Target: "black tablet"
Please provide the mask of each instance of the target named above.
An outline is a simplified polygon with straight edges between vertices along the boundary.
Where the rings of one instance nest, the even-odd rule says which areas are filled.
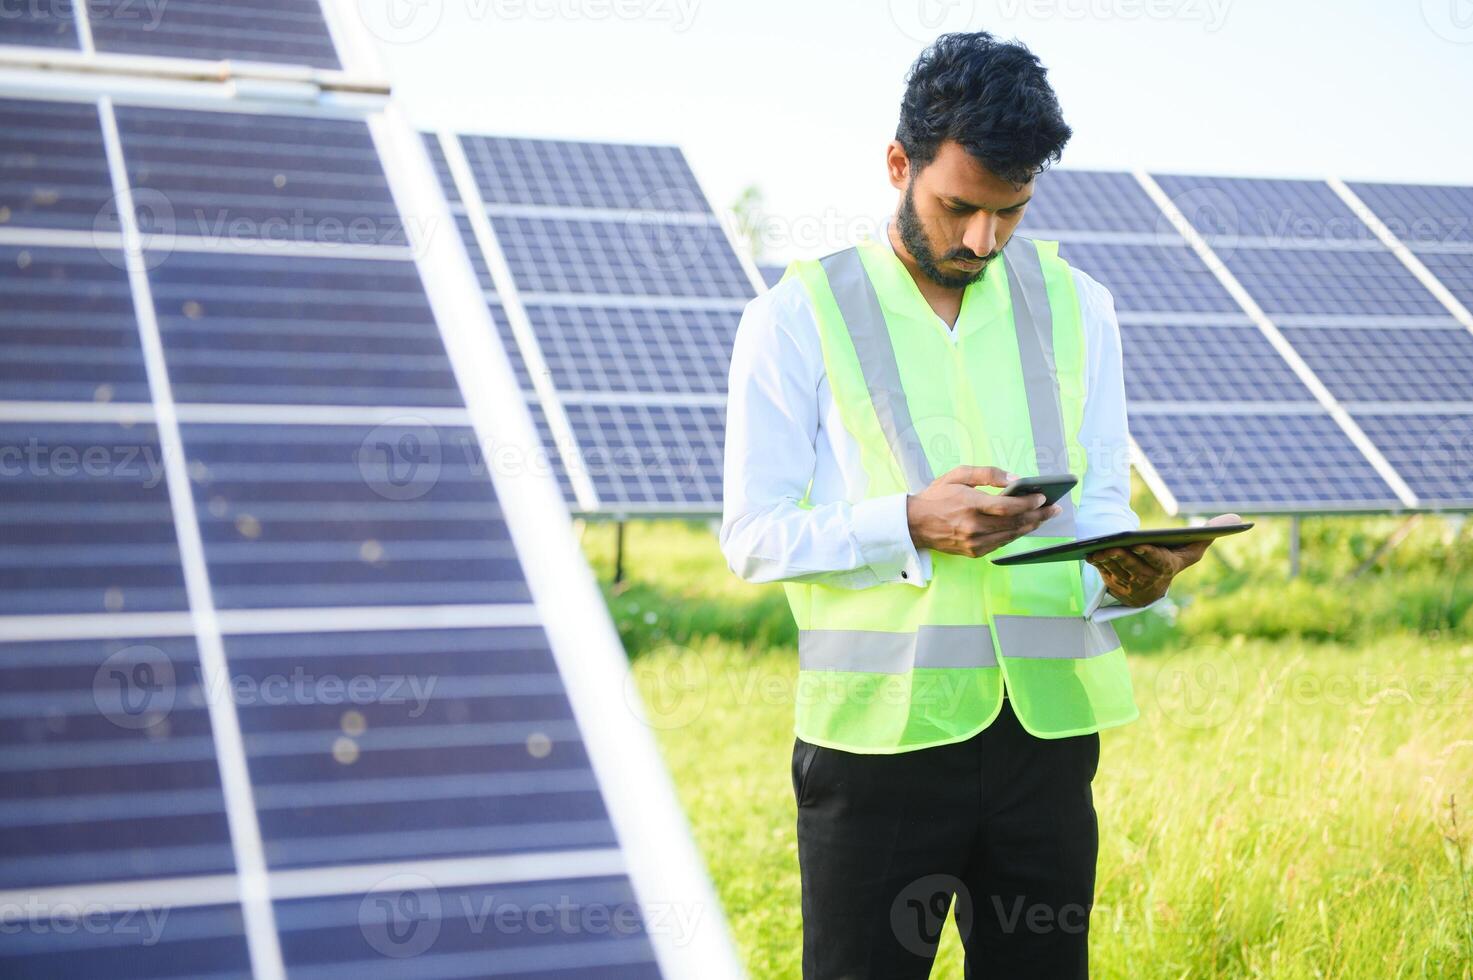
[[[1110,547],[1145,543],[1165,545],[1177,545],[1244,532],[1255,525],[1251,522],[1242,523],[1119,532],[1092,538],[1078,540],[1031,551],[1017,553],[991,560],[996,565],[1013,565],[1080,560],[1090,553]]]

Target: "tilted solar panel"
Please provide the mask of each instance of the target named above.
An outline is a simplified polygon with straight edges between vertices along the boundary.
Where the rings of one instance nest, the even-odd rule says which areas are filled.
[[[309,66],[330,69],[342,68],[318,0],[169,0],[163,3],[145,4],[130,0],[89,0],[91,34],[98,52],[211,60],[224,59]]]
[[[13,210],[0,260],[0,371],[17,380],[0,402],[0,442],[8,492],[0,507],[0,767],[8,787],[0,804],[0,899],[39,895],[41,915],[63,905],[90,909],[98,931],[34,931],[0,945],[3,976],[327,977],[413,968],[426,974],[659,976],[690,958],[651,926],[664,901],[707,903],[708,892],[687,890],[669,854],[690,854],[668,785],[620,786],[634,768],[659,765],[634,701],[606,701],[623,676],[616,637],[562,517],[528,528],[551,482],[527,486],[505,465],[504,450],[531,447],[531,423],[486,414],[487,389],[513,373],[459,365],[446,338],[493,322],[490,311],[462,305],[478,288],[453,239],[425,237],[413,251],[395,198],[402,189],[428,199],[399,157],[395,192],[365,122],[300,113],[200,111],[95,103],[11,102],[16,118],[64,120],[66,140],[36,143],[77,177],[75,196]],[[532,912],[554,899],[574,917],[551,930],[506,928],[486,910]],[[14,200],[35,200],[45,171],[37,166],[30,190],[18,180]],[[719,939],[714,969],[735,971]],[[593,624],[594,633],[569,640],[571,623]],[[646,841],[646,823],[668,827]]]
[[[680,152],[675,148],[449,135],[425,137],[444,191],[456,210],[461,234],[475,256],[486,296],[496,312],[500,339],[510,352],[547,444],[559,447],[559,469],[570,504],[583,513],[715,513],[720,508],[720,463],[727,364],[741,309],[757,289],[758,274],[739,258]]]
[[[1450,244],[1473,245],[1473,186],[1349,182],[1348,186],[1402,242],[1413,248]]]

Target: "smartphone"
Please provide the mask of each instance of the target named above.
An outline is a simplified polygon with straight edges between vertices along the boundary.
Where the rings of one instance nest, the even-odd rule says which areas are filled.
[[[1002,495],[1015,496],[1043,493],[1046,499],[1042,506],[1051,505],[1071,490],[1078,483],[1078,478],[1072,474],[1064,473],[1019,478],[1009,483],[1002,491]]]

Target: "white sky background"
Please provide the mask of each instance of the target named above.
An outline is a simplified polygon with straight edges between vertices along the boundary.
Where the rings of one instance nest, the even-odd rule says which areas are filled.
[[[1324,177],[1473,184],[1473,0],[787,0],[357,0],[403,107],[422,126],[514,135],[678,144],[719,207],[724,209],[748,184],[758,184],[777,223],[765,260],[820,254],[845,245],[895,204],[883,170],[884,145],[893,134],[905,72],[927,38],[948,29],[982,29],[1027,43],[1044,61],[1075,134],[1063,157],[1065,166],[1256,176]]]

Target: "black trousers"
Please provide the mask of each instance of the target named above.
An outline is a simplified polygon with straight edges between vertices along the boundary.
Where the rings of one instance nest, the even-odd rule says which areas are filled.
[[[953,901],[969,978],[1074,980],[1088,976],[1087,936],[1099,839],[1091,786],[1100,759],[1098,734],[1043,740],[1026,733],[1005,699],[1000,715],[986,730],[964,742],[890,755],[866,755],[825,748],[795,738],[792,762],[802,894],[804,980],[899,980],[929,977],[944,919]]]

